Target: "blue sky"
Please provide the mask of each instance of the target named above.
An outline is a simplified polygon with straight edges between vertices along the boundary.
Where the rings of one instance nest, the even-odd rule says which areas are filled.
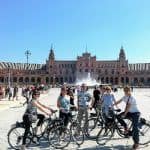
[[[52,42],[57,60],[67,60],[76,59],[77,55],[81,55],[85,50],[87,44],[87,50],[93,54],[91,55],[96,55],[98,60],[112,60],[117,59],[121,45],[123,45],[128,59],[130,63],[145,62],[150,62],[150,0],[0,0],[0,61],[13,62],[26,62],[25,50],[29,49],[32,54],[29,61],[32,63],[44,63],[48,56],[51,45]]]

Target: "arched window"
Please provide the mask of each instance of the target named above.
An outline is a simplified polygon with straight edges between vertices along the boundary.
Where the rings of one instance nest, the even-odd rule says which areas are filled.
[[[4,77],[0,77],[0,82],[4,83],[2,82],[4,82]]]
[[[33,82],[35,82],[35,78],[33,76],[31,79],[31,82],[35,83]]]
[[[19,82],[23,82],[23,77],[20,77],[19,80]]]
[[[37,83],[41,83],[41,78],[39,76],[37,79]]]
[[[124,84],[124,77],[121,77],[121,83]]]
[[[30,82],[29,81],[29,77],[26,77],[25,80],[26,83]]]
[[[115,84],[118,84],[118,77],[116,77],[115,80]]]
[[[101,80],[102,83],[104,83],[104,77],[102,77]]]
[[[127,76],[126,78],[126,84],[130,83],[129,82],[129,78]]]
[[[110,78],[106,77],[105,82],[108,83],[109,83],[109,79]]]
[[[148,78],[147,79],[147,84],[150,85],[150,77]]]
[[[49,83],[49,77],[46,77],[46,83]]]
[[[64,82],[63,77],[60,78],[60,79],[61,84],[62,83]]]
[[[58,77],[56,77],[55,80],[56,83],[60,82],[59,81]]]
[[[144,83],[145,82],[144,77],[141,77],[140,80],[141,83]]]
[[[110,78],[110,83],[114,84],[113,83],[113,77]]]
[[[17,82],[17,77],[13,77],[13,82]]]
[[[134,84],[137,85],[138,83],[138,78],[135,77],[134,80]]]

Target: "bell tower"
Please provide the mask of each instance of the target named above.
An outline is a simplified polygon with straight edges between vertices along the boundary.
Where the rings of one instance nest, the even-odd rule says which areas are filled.
[[[54,70],[55,66],[55,56],[52,44],[51,46],[48,59],[46,62],[47,66],[47,71],[49,74],[53,74],[55,69]]]
[[[125,52],[123,47],[122,45],[120,50],[119,57],[120,62],[121,61],[125,61],[126,59],[126,57]]]

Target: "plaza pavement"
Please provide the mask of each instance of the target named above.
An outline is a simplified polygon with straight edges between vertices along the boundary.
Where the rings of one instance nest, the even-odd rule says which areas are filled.
[[[1,108],[0,111],[0,150],[5,150],[10,149],[10,148],[7,141],[7,134],[12,124],[16,122],[16,121],[20,121],[22,120],[22,116],[25,110],[25,105],[23,108],[22,104],[18,103],[16,106],[15,102],[11,102],[9,103],[13,103],[13,105],[11,104],[6,108],[2,110]],[[101,147],[97,145],[95,141],[86,139],[85,140],[84,144],[79,147],[76,146],[75,143],[71,143],[66,149],[67,150],[74,150],[78,149],[83,150],[130,150],[131,147],[133,143],[131,137],[129,140],[128,138],[124,139],[121,138],[116,135],[107,145]],[[141,110],[142,116],[146,118],[146,119],[150,119],[150,89],[134,89],[133,95],[137,98],[137,102],[140,110]],[[56,109],[56,104],[57,98],[59,95],[60,89],[54,88],[53,88],[46,94],[42,94],[40,98],[40,101],[44,104],[53,108]],[[48,143],[45,143],[45,141],[42,141],[38,147],[34,145],[27,149],[29,150],[45,150],[54,149],[48,147]],[[122,90],[119,90],[115,95],[115,96],[117,100],[123,96],[123,94]],[[147,146],[140,146],[140,150],[150,150],[150,145],[145,145]],[[125,107],[125,105],[120,105],[121,108]],[[19,100],[22,102],[25,100],[21,99]],[[91,89],[90,92],[92,93]]]

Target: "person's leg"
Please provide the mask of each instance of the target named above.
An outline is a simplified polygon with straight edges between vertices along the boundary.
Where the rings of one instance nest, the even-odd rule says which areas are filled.
[[[71,117],[71,114],[69,113],[64,113],[64,125],[66,128],[69,122],[69,117]]]
[[[39,120],[37,124],[37,127],[41,125],[43,123],[45,116],[42,114],[37,114],[37,117]]]
[[[87,132],[88,130],[89,125],[87,124],[88,118],[88,109],[86,108],[84,109],[85,117],[84,128]]]
[[[132,136],[134,143],[134,147],[137,147],[139,144],[139,134],[138,125],[140,114],[141,113],[134,113],[131,115],[132,119],[132,123],[133,127],[132,132]]]
[[[27,136],[30,131],[31,121],[30,123],[28,115],[24,115],[23,117],[23,121],[25,125],[25,132],[24,133],[22,145],[26,145],[26,140]]]
[[[124,130],[127,130],[127,124],[126,123],[121,116],[125,113],[123,112],[118,115],[116,117],[118,121],[121,125],[122,126],[126,129]],[[127,118],[127,117],[126,116],[126,118]]]
[[[83,108],[79,108],[77,119],[78,122],[80,127],[81,127],[81,122],[83,119],[84,109]]]

